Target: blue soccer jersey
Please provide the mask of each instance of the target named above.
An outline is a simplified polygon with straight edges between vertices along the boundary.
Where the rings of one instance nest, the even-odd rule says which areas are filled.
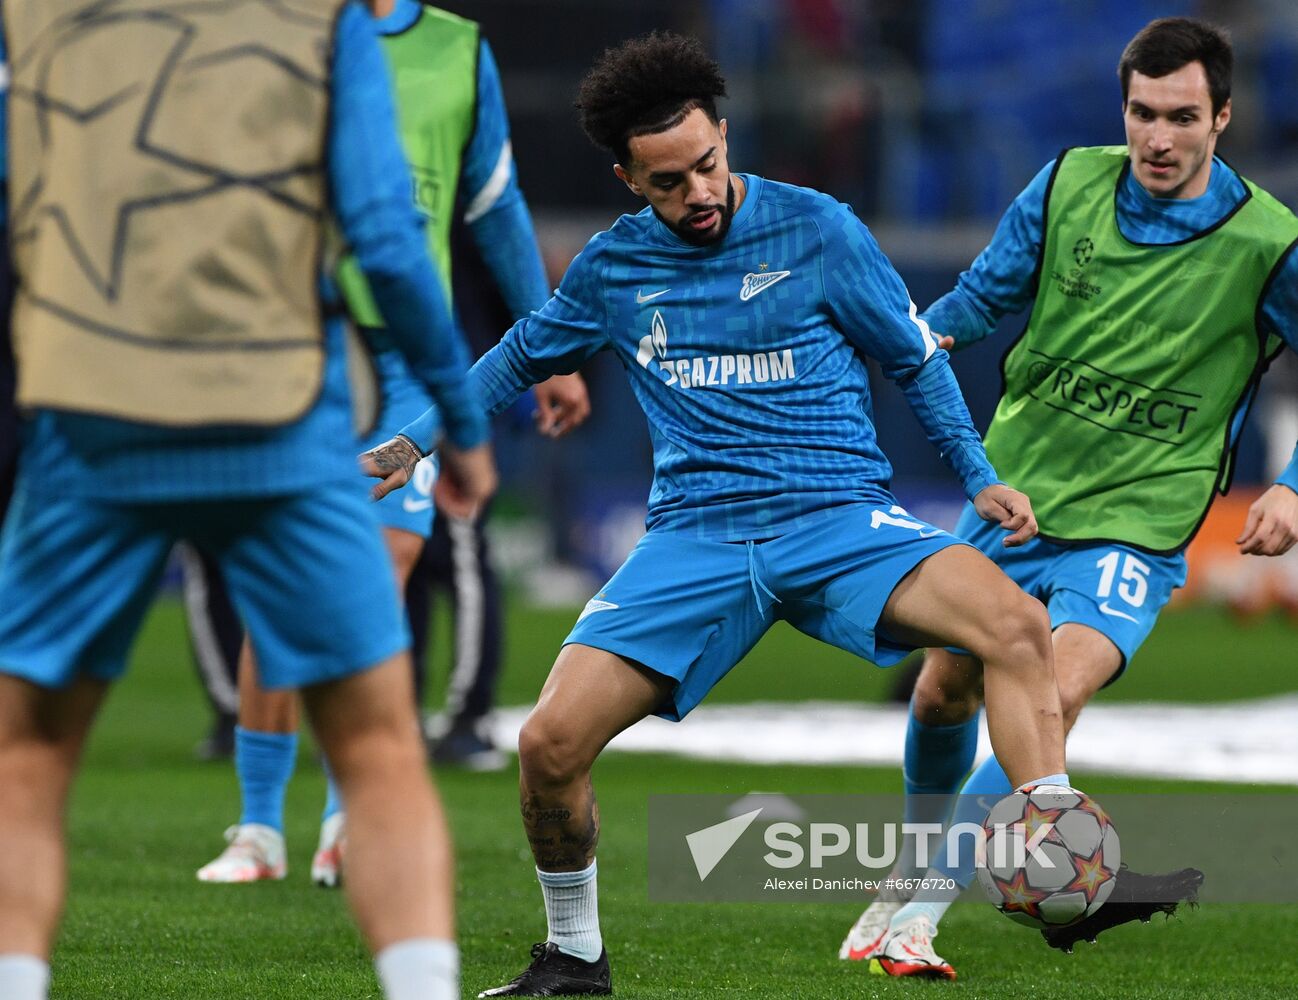
[[[944,355],[917,313],[899,276],[850,208],[820,193],[743,174],[746,195],[724,240],[711,248],[686,245],[648,209],[595,236],[570,267],[558,291],[542,310],[520,321],[472,370],[470,378],[490,412],[499,412],[529,385],[575,369],[601,349],[617,353],[647,418],[654,448],[655,475],[649,502],[649,528],[693,532],[699,537],[722,541],[774,537],[846,503],[885,497],[891,471],[874,431],[865,357],[874,357],[903,391],[928,435],[955,470],[970,498],[996,480]],[[418,421],[404,431],[426,448],[432,443]]]

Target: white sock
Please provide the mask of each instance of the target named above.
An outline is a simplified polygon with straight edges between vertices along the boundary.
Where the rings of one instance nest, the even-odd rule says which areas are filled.
[[[386,1000],[459,1000],[459,953],[454,941],[429,938],[413,938],[391,944],[375,956],[375,965]]]
[[[902,907],[890,920],[890,929],[895,929],[916,918],[924,916],[935,930],[954,900],[940,900],[942,901],[911,902]]]
[[[537,875],[542,887],[548,924],[548,941],[554,943],[563,952],[589,962],[597,960],[604,949],[599,927],[596,884],[597,864],[593,860],[589,867],[579,872],[550,873],[537,870]]]
[[[47,962],[35,956],[22,954],[0,954],[0,996],[8,1000],[47,1000],[50,975],[50,968]]]
[[[1047,784],[1052,785],[1061,785],[1071,788],[1070,780],[1067,773],[1057,773],[1049,775],[1027,782],[1020,786],[1016,791],[1025,787]]]

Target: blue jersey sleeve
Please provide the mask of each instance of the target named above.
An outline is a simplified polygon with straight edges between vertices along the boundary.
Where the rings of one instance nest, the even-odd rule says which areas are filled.
[[[549,297],[550,291],[530,212],[517,181],[501,80],[489,46],[484,39],[480,44],[477,87],[477,114],[473,136],[464,156],[462,183],[466,202],[465,219],[475,243],[513,317],[517,320],[542,307]]]
[[[410,197],[411,179],[399,142],[387,68],[370,15],[355,1],[344,8],[338,27],[333,70],[329,160],[332,206],[347,241],[367,279],[391,337],[414,373],[428,388],[439,407],[447,436],[457,447],[466,448],[482,443],[488,437],[488,422],[463,378],[470,362],[468,349],[454,324],[438,278],[429,257],[421,219]]]
[[[1298,352],[1298,249],[1291,247],[1286,258],[1262,301],[1261,310],[1263,319],[1291,350]],[[1293,458],[1276,481],[1298,493],[1298,448],[1296,448]]]
[[[542,308],[516,323],[495,347],[476,362],[469,374],[469,386],[491,416],[502,412],[529,387],[558,374],[570,374],[608,344],[602,270],[595,238],[570,266],[557,292]],[[435,426],[436,413],[432,409],[400,431],[422,448],[427,448],[430,429]]]
[[[939,299],[922,316],[938,334],[952,336],[960,348],[989,336],[1003,316],[1020,312],[1030,304],[1035,294],[1033,279],[1043,239],[1045,199],[1055,161],[1050,161],[1016,198],[1000,221],[991,241],[968,270],[960,275],[956,288]]]
[[[886,376],[900,387],[930,441],[957,474],[969,498],[999,480],[988,459],[947,358],[925,322],[919,318],[903,282],[866,227],[843,205],[836,218],[822,227],[822,266],[826,297],[836,324],[858,351],[879,361]]]

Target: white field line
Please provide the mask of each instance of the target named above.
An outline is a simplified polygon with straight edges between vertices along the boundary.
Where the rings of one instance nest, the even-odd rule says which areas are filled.
[[[1084,711],[1068,742],[1068,766],[1075,772],[1298,785],[1298,694],[1262,700],[1202,705],[1143,703],[1092,706]],[[820,702],[700,706],[682,724],[648,718],[617,737],[609,746],[614,751],[670,753],[703,759],[775,764],[830,764],[901,765],[907,710],[903,707]],[[494,735],[499,746],[514,749],[527,708],[506,708],[496,712]],[[980,739],[979,758],[991,751],[984,722]]]

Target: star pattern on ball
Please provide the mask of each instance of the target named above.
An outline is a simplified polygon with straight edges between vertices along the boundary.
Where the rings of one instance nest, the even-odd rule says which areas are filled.
[[[1033,888],[1028,882],[1026,871],[1019,869],[1009,881],[998,879],[1002,900],[1001,909],[1007,913],[1022,913],[1038,920],[1042,919],[1039,907],[1040,902],[1046,899],[1051,893]]]
[[[1041,809],[1029,798],[1021,820],[1025,841],[1031,843],[1035,840],[1042,829],[1048,826],[1053,828],[1064,810],[1057,808]]]
[[[1089,857],[1075,854],[1070,854],[1076,877],[1061,891],[1077,891],[1083,893],[1089,907],[1097,898],[1100,888],[1114,877],[1113,872],[1105,865],[1103,857],[1104,846],[1102,841]]]

